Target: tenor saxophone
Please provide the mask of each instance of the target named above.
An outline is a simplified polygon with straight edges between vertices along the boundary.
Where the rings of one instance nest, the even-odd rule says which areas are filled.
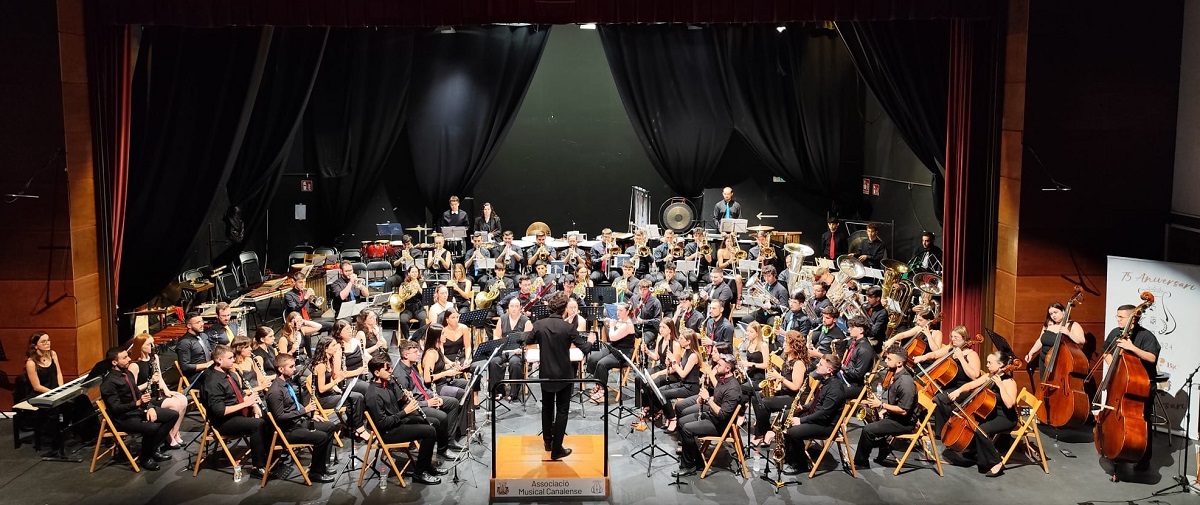
[[[785,431],[791,427],[791,423],[803,395],[803,391],[796,395],[788,409],[781,411],[779,415],[772,424],[771,428],[775,435],[776,444],[772,452],[771,457],[778,467],[782,465],[786,457],[786,444],[784,439]]]

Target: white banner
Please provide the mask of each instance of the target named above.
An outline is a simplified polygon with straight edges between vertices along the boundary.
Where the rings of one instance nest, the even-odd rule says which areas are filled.
[[[1187,428],[1188,438],[1197,439],[1197,419],[1200,415],[1200,403],[1194,385],[1190,392],[1185,389],[1185,380],[1200,364],[1200,299],[1200,266],[1194,265],[1109,256],[1106,296],[1106,325],[1100,334],[1093,331],[1102,340],[1116,324],[1115,317],[1117,307],[1127,304],[1134,305],[1141,303],[1140,294],[1146,290],[1155,296],[1154,303],[1141,318],[1140,324],[1156,335],[1161,347],[1157,366],[1160,373],[1170,373],[1170,380],[1159,396],[1165,410],[1169,428],[1178,433],[1182,433],[1189,401],[1192,414],[1192,423]]]
[[[595,478],[533,478],[511,479],[496,478],[492,480],[492,491],[491,495],[494,501],[505,501],[509,500],[526,501],[558,501],[574,499],[606,499],[610,493],[607,478],[597,477]]]

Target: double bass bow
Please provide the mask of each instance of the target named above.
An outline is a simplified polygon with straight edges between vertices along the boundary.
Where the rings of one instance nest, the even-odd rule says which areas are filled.
[[[1134,309],[1120,334],[1104,352],[1113,356],[1096,395],[1107,392],[1103,402],[1097,402],[1100,409],[1096,416],[1096,424],[1094,430],[1094,443],[1101,456],[1114,461],[1138,461],[1145,452],[1148,440],[1148,424],[1144,414],[1145,404],[1150,401],[1150,378],[1139,357],[1126,351],[1117,345],[1121,340],[1131,338],[1131,331],[1141,316],[1154,302],[1154,295],[1144,291],[1141,295],[1143,302]]]
[[[1057,428],[1082,426],[1088,418],[1090,402],[1084,388],[1084,383],[1088,373],[1089,365],[1087,357],[1076,343],[1063,335],[1071,326],[1070,316],[1073,307],[1083,301],[1081,286],[1074,286],[1075,293],[1069,301],[1051,349],[1040,368],[1041,380],[1039,387],[1035,389],[1035,396],[1043,403],[1037,414],[1040,422]]]

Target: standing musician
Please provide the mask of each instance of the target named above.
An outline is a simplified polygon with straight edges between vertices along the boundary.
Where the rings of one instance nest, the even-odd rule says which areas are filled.
[[[563,446],[571,394],[574,389],[571,382],[564,380],[574,378],[576,369],[570,359],[570,345],[582,350],[590,348],[595,339],[595,334],[584,335],[579,332],[577,326],[563,319],[569,299],[568,293],[560,292],[549,297],[547,303],[551,315],[532,324],[532,332],[526,338],[525,345],[539,345],[541,358],[540,373],[542,378],[555,381],[542,384],[542,436],[545,450],[550,452],[551,459],[556,461],[571,455],[572,449]]]
[[[718,223],[725,219],[736,219],[740,218],[741,210],[741,206],[739,202],[734,201],[734,194],[731,187],[725,187],[722,191],[722,200],[715,204],[713,212],[713,222]]]
[[[535,244],[531,247],[527,248],[525,252],[525,266],[530,268],[534,267],[536,263],[547,263],[557,258],[555,249],[546,245],[546,235],[544,231],[539,230],[535,232]]]
[[[832,303],[827,297],[827,293],[830,285],[823,281],[818,281],[813,283],[812,288],[812,298],[806,302],[810,310],[803,310],[807,314],[811,311],[811,315],[807,315],[810,324],[813,328],[823,323],[821,315],[825,308],[832,307]]]
[[[877,268],[881,268],[881,261],[888,258],[886,246],[878,234],[878,228],[876,223],[868,223],[866,227],[867,235],[867,240],[860,243],[856,252],[858,260],[868,267]]]
[[[1047,356],[1054,346],[1055,341],[1059,333],[1081,346],[1087,343],[1085,334],[1080,324],[1075,321],[1069,321],[1069,326],[1063,326],[1063,320],[1065,312],[1064,306],[1058,302],[1053,302],[1048,306],[1042,332],[1039,339],[1035,341],[1025,356],[1026,362],[1030,371],[1038,370],[1043,366]],[[1031,383],[1036,383],[1031,379]]]
[[[788,306],[788,292],[786,286],[778,281],[776,268],[771,265],[766,265],[761,269],[762,283],[762,291],[770,296],[770,300],[763,300],[763,305],[752,312],[742,317],[741,322],[748,324],[755,321],[761,324],[767,324],[775,313],[781,315],[782,307]]]
[[[655,341],[658,331],[659,323],[662,319],[663,311],[661,301],[656,297],[651,295],[651,281],[644,278],[638,282],[637,294],[631,302],[632,307],[631,318],[637,330],[637,335],[642,338],[643,345],[649,345]]]
[[[309,474],[311,480],[322,483],[333,483],[334,477],[327,469],[333,437],[336,426],[321,415],[314,399],[301,400],[301,396],[307,395],[306,391],[293,385],[296,368],[296,360],[292,355],[284,353],[274,357],[272,365],[280,374],[272,381],[266,394],[267,405],[276,423],[284,433],[289,443],[312,444],[313,448],[312,462]]]
[[[987,360],[988,373],[949,391],[948,399],[955,403],[965,395],[982,387],[992,389],[998,400],[986,418],[978,424],[978,432],[972,439],[975,463],[981,473],[986,472],[986,477],[997,477],[1003,474],[1000,455],[991,437],[1000,433],[1008,433],[1016,424],[1017,418],[1016,405],[1018,393],[1018,386],[1011,374],[1005,373],[1005,369],[1014,359],[1009,351],[999,350],[988,355]],[[952,403],[938,403],[935,412],[935,417],[949,418],[953,413],[954,408]],[[950,461],[955,464],[969,463],[967,459],[955,452],[949,451]]]
[[[223,301],[217,303],[215,307],[216,319],[215,323],[211,325],[207,336],[210,344],[217,345],[229,345],[235,337],[242,336],[246,336],[246,329],[238,322],[232,320],[232,309],[229,303]]]
[[[477,233],[482,232],[487,238],[486,242],[500,242],[502,229],[499,216],[494,212],[494,208],[490,202],[485,202],[482,207],[481,214],[479,217],[475,218],[473,230]]]
[[[931,272],[940,274],[942,271],[942,252],[941,248],[933,244],[935,236],[933,232],[924,231],[921,236],[921,247],[915,251],[913,257],[908,264],[911,271],[918,272]]]
[[[884,364],[893,377],[891,383],[882,385],[887,389],[886,401],[878,398],[864,399],[863,406],[881,411],[881,419],[864,426],[854,457],[854,463],[858,469],[869,469],[871,464],[868,459],[872,450],[878,447],[879,453],[873,462],[883,465],[891,451],[888,437],[912,432],[915,427],[915,412],[917,397],[915,382],[905,366],[907,355],[903,347],[891,346],[885,352]]]
[[[714,257],[711,246],[708,243],[706,233],[704,229],[700,227],[695,227],[691,231],[693,241],[685,244],[683,260],[690,261],[697,261],[697,270],[689,273],[687,282],[693,284],[701,282],[708,282],[709,279],[708,272],[714,261]],[[708,253],[704,252],[707,247]]]
[[[841,367],[834,355],[825,355],[818,362],[815,370],[819,381],[812,396],[812,400],[791,418],[790,427],[786,430],[784,439],[786,459],[781,473],[788,475],[797,475],[808,469],[808,459],[805,454],[806,441],[813,439],[824,439],[832,433],[840,417],[843,406],[848,397],[855,397],[842,377],[838,377]]]
[[[612,250],[619,248],[610,228],[604,228],[601,233],[601,240],[590,248],[589,255],[591,263],[591,279],[593,283],[610,282],[614,280],[620,275],[617,269],[614,268]]]
[[[835,261],[838,256],[848,253],[848,236],[845,231],[840,229],[840,220],[834,216],[827,217],[827,231],[822,236],[822,249],[820,257]]]
[[[366,407],[379,432],[384,443],[394,443],[415,441],[419,443],[418,456],[414,463],[414,473],[410,480],[426,485],[436,485],[441,483],[439,476],[447,473],[434,467],[432,461],[437,433],[436,429],[422,418],[420,405],[392,380],[392,365],[386,360],[376,357],[367,364],[373,378],[366,394]]]
[[[470,218],[466,212],[460,209],[460,204],[459,197],[451,195],[449,199],[449,209],[443,212],[440,222],[440,228],[444,228],[449,226],[458,227],[465,227],[469,225]]]
[[[355,274],[353,264],[349,261],[344,260],[339,263],[339,276],[328,286],[329,299],[335,314],[339,312],[343,302],[356,302],[369,300],[369,292],[366,282]]]
[[[320,309],[313,300],[318,296],[314,292],[306,287],[306,276],[303,270],[292,273],[293,288],[284,295],[285,312],[298,312],[304,321],[302,330],[302,334],[306,337],[305,348],[311,347],[306,339],[311,334],[332,329],[334,322],[330,319],[322,318]]]
[[[178,361],[182,374],[190,381],[195,381],[198,373],[212,366],[212,351],[213,347],[209,342],[208,336],[204,331],[204,322],[200,312],[190,312],[185,317],[186,332],[177,342],[176,349]]]
[[[767,371],[764,378],[778,384],[778,391],[772,397],[756,397],[753,405],[755,422],[751,444],[767,445],[772,441],[774,436],[769,427],[772,412],[777,412],[787,408],[804,388],[808,379],[808,361],[805,349],[805,336],[795,331],[788,331],[785,335],[785,343],[782,354],[784,364],[780,370]]]
[[[573,274],[579,268],[587,269],[590,262],[588,252],[578,246],[579,236],[573,233],[566,236],[568,247],[557,255],[563,260],[565,273]]]
[[[636,269],[635,275],[639,278],[650,276],[651,267],[654,263],[653,251],[650,250],[647,244],[646,232],[642,229],[637,229],[634,233],[633,244],[625,250]],[[644,255],[640,254],[643,250],[649,254]]]
[[[449,454],[465,451],[465,449],[454,442],[451,435],[460,415],[461,403],[453,397],[440,396],[429,390],[424,383],[419,369],[422,352],[420,344],[411,340],[399,342],[400,360],[394,371],[393,379],[398,387],[411,392],[421,407],[429,423],[436,429],[438,454],[447,459],[454,459],[455,455]],[[440,339],[440,327],[438,327],[438,336]]]
[[[895,334],[890,338],[884,341],[883,345],[884,349],[896,344],[905,345],[905,341],[914,337],[923,338],[928,344],[930,349],[936,350],[942,347],[942,332],[938,329],[933,328],[936,321],[937,317],[932,311],[927,310],[916,315],[913,328]]]
[[[452,257],[450,251],[445,248],[445,238],[441,235],[437,235],[433,237],[433,249],[425,259],[425,264],[428,272],[439,275],[439,278],[447,278],[452,264]]]
[[[112,368],[105,376],[100,388],[101,396],[106,406],[108,413],[117,429],[142,434],[142,443],[137,466],[154,472],[160,469],[159,462],[170,460],[172,456],[159,451],[179,417],[178,413],[172,409],[154,406],[150,393],[140,391],[135,384],[135,378],[128,369],[131,361],[127,352],[115,346],[107,351],[106,358],[111,364]]]
[[[492,255],[490,247],[484,246],[484,233],[477,231],[471,236],[472,247],[465,252],[464,267],[468,276],[478,284],[482,284],[481,279],[487,276],[488,272],[486,268],[481,268],[479,260],[484,259],[490,259]],[[497,264],[502,266],[504,264],[497,261]]]
[[[951,398],[945,393],[961,387],[980,377],[981,373],[981,361],[977,352],[969,347],[965,347],[968,337],[968,329],[964,326],[957,326],[951,332],[950,345],[941,346],[934,350],[913,358],[913,362],[918,364],[935,361],[950,353],[957,364],[957,373],[941,390],[934,399],[939,406],[948,407],[944,414],[948,414],[953,410],[948,408],[952,405]],[[942,416],[943,412],[937,411],[934,417],[934,433],[940,433],[948,417]]]
[[[889,320],[889,312],[882,302],[882,289],[877,286],[872,286],[866,290],[867,307],[864,308],[869,325],[867,329],[866,335],[868,339],[877,352],[882,349],[882,343],[886,338],[887,329]]]
[[[499,384],[503,377],[505,362],[511,379],[524,379],[524,356],[519,350],[510,354],[505,352],[498,353],[488,364],[489,378],[491,385],[491,393],[495,399],[499,399],[503,396],[507,396],[511,400],[516,400],[520,389],[520,385],[510,386],[507,395]],[[509,297],[503,305],[505,309],[500,316],[493,331],[493,340],[498,340],[504,338],[515,332],[531,332],[533,327],[528,317],[521,313],[522,303],[520,297]],[[521,284],[527,288],[529,282],[527,278],[522,277]]]
[[[674,315],[671,318],[678,329],[687,328],[699,333],[701,325],[704,323],[705,316],[693,308],[693,298],[684,296],[679,299]]]
[[[233,371],[233,352],[230,347],[222,345],[216,347],[213,351],[214,366],[205,375],[200,392],[200,398],[205,407],[208,421],[225,436],[249,436],[253,468],[250,473],[254,478],[263,478],[268,451],[268,443],[273,427],[264,421],[257,392],[243,392],[240,378]]]
[[[422,257],[422,253],[419,249],[414,247],[412,235],[404,234],[402,237],[402,244],[399,250],[395,252],[395,259],[391,262],[397,272],[406,270],[411,267],[416,266]],[[389,290],[399,285],[402,280],[401,276],[397,275],[393,275],[387,281],[387,286]]]
[[[784,334],[789,331],[796,331],[803,335],[807,335],[812,328],[812,324],[809,319],[804,314],[803,309],[806,302],[806,297],[802,290],[798,290],[789,296],[787,303],[788,310],[781,315],[782,319],[779,333],[776,337],[776,342],[771,343],[773,347],[777,349],[783,347],[784,343]]]
[[[524,254],[522,248],[514,244],[513,232],[509,230],[503,231],[503,241],[494,248],[496,261],[504,265],[506,274],[509,278],[513,278],[521,272],[523,265]]]
[[[630,318],[631,309],[628,303],[617,303],[617,319],[605,319],[605,324],[608,337],[609,346],[602,346],[600,351],[588,354],[586,362],[586,369],[599,381],[588,394],[595,403],[600,403],[604,401],[605,390],[601,385],[606,384],[610,370],[622,366],[625,361],[612,353],[620,353],[627,357],[632,358],[636,340],[635,328]]]
[[[860,390],[864,385],[866,375],[872,371],[876,357],[875,352],[866,336],[870,324],[866,318],[861,316],[857,316],[848,321],[848,330],[850,337],[849,346],[840,362],[840,368],[844,379],[847,383],[847,395],[857,397]]]
[[[844,349],[845,335],[836,324],[839,314],[836,308],[829,306],[821,310],[821,324],[817,327],[810,331],[808,338],[808,356],[814,360],[833,352],[833,346],[835,342],[841,342],[838,349]]]
[[[1116,347],[1132,354],[1141,360],[1148,377],[1152,380],[1157,375],[1156,366],[1161,349],[1161,345],[1154,334],[1136,322],[1130,328],[1128,338],[1121,338],[1123,329],[1132,317],[1136,307],[1132,305],[1127,304],[1119,306],[1116,314],[1117,326],[1106,337],[1103,357],[1106,367],[1110,365]],[[1134,466],[1134,471],[1143,472],[1148,470],[1152,456],[1154,429],[1146,430],[1147,435],[1146,448],[1141,458]],[[1144,422],[1149,422],[1153,417],[1153,401],[1145,401]],[[1110,475],[1110,480],[1117,480],[1114,467],[1114,473]]]
[[[697,437],[720,435],[730,421],[733,413],[742,399],[741,384],[733,378],[731,371],[735,358],[730,354],[717,354],[715,367],[713,371],[717,384],[711,394],[704,388],[700,388],[697,403],[684,409],[679,423],[681,428],[680,438],[682,449],[679,469],[671,474],[676,478],[694,475],[697,471],[703,457],[697,443]]]
[[[722,316],[724,309],[724,302],[719,299],[712,299],[708,305],[708,317],[703,326],[703,333],[708,341],[703,343],[707,346],[711,345],[715,346],[721,344],[728,346],[732,345],[734,333],[733,327],[727,318]]]

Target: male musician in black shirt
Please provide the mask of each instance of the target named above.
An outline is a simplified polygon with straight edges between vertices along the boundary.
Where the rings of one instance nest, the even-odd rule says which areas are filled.
[[[786,287],[778,281],[775,267],[767,264],[761,271],[762,292],[766,294],[771,298],[763,300],[763,305],[752,312],[742,317],[742,322],[747,324],[756,321],[762,324],[767,324],[773,315],[781,315],[782,308],[788,305],[788,292]]]
[[[273,428],[264,420],[259,404],[259,397],[256,392],[243,390],[241,377],[233,371],[234,365],[233,350],[227,346],[217,346],[213,351],[214,366],[205,375],[200,392],[200,401],[206,407],[207,420],[224,436],[249,436],[253,468],[250,474],[256,478],[262,478],[267,458],[268,444]]]
[[[664,274],[657,276],[656,281],[665,278],[665,266],[679,258],[671,254],[671,250],[676,244],[677,238],[673,229],[665,229],[661,236],[661,243],[652,250],[654,260],[660,271]]]
[[[683,261],[697,261],[697,270],[688,273],[688,283],[708,282],[709,278],[708,272],[714,261],[713,250],[709,245],[708,253],[704,254],[702,250],[704,246],[708,246],[706,231],[701,227],[696,227],[691,230],[693,241],[685,244]]]
[[[450,226],[459,227],[466,227],[469,223],[469,215],[464,211],[460,209],[460,202],[458,196],[450,196],[449,203],[450,208],[443,212],[440,223],[440,227],[443,228]]]
[[[411,479],[415,482],[427,485],[436,485],[441,483],[439,476],[447,473],[433,467],[432,460],[437,434],[435,428],[424,419],[421,413],[422,409],[414,400],[405,393],[392,378],[392,366],[386,359],[375,357],[368,362],[368,369],[373,378],[365,395],[366,409],[385,443],[394,443],[415,441],[419,443],[418,457],[413,464],[414,474]]]
[[[876,409],[881,413],[882,418],[863,427],[859,443],[854,456],[854,463],[858,469],[869,469],[871,464],[868,459],[872,450],[878,447],[879,453],[873,461],[878,464],[883,464],[891,451],[888,441],[888,437],[912,432],[915,426],[915,411],[917,404],[917,393],[913,378],[905,366],[908,357],[902,346],[893,346],[886,351],[885,362],[887,369],[893,373],[893,379],[887,390],[886,399],[872,398],[863,400],[862,405],[868,408]]]
[[[484,245],[484,233],[480,232],[476,232],[471,236],[472,247],[465,252],[464,257],[464,267],[466,273],[475,284],[483,284],[479,281],[488,275],[488,270],[480,266],[482,262],[478,260],[491,258],[491,250]],[[503,263],[497,262],[497,265],[503,265]]]
[[[673,477],[684,477],[696,474],[703,458],[697,443],[699,437],[720,435],[731,420],[733,413],[741,401],[742,387],[731,373],[735,357],[731,354],[716,354],[713,372],[718,382],[711,396],[705,387],[701,387],[696,404],[682,409],[679,413],[682,416],[678,422],[682,451],[679,470],[672,473]]]
[[[554,248],[547,245],[546,240],[547,238],[545,232],[539,230],[535,232],[535,244],[527,249],[525,260],[526,266],[530,268],[534,267],[537,262],[549,262],[556,259],[556,253]]]
[[[294,356],[282,352],[274,357],[274,366],[279,375],[272,381],[266,394],[267,406],[276,423],[284,433],[290,444],[313,444],[312,461],[309,476],[312,481],[327,483],[334,481],[334,475],[328,473],[327,468],[333,437],[337,425],[330,422],[322,416],[315,402],[308,398],[300,399],[308,394],[304,388],[295,386],[292,382],[296,369]]]
[[[1157,374],[1156,365],[1162,348],[1155,335],[1135,321],[1130,328],[1128,338],[1121,338],[1124,327],[1128,324],[1136,309],[1133,305],[1126,304],[1118,307],[1116,315],[1117,327],[1111,330],[1106,338],[1103,357],[1106,367],[1110,365],[1117,347],[1137,357],[1152,381]],[[1152,426],[1148,426],[1145,452],[1133,468],[1136,472],[1148,471],[1153,452],[1153,434],[1155,430]],[[1145,401],[1144,406],[1144,418],[1148,423],[1153,417],[1153,401]],[[1116,479],[1115,472],[1110,477]]]
[[[541,357],[540,372],[541,379],[564,380],[542,384],[542,431],[545,450],[551,452],[551,460],[560,460],[571,454],[572,450],[563,446],[573,384],[562,379],[573,379],[578,368],[570,360],[570,348],[572,344],[580,350],[590,349],[595,339],[594,332],[586,336],[579,334],[574,326],[561,318],[567,305],[568,295],[564,291],[553,294],[547,301],[551,316],[534,322],[532,331],[526,339],[526,345],[538,345]]]
[[[558,257],[563,260],[565,272],[573,275],[576,269],[581,266],[586,268],[590,262],[588,252],[578,246],[579,236],[573,233],[567,236],[567,248],[558,253]]]
[[[921,247],[916,250],[913,257],[908,264],[911,270],[915,272],[927,272],[942,273],[942,252],[941,248],[933,244],[935,236],[933,232],[924,231],[921,236]]]
[[[665,288],[666,293],[672,295],[676,300],[685,296],[684,287],[682,283],[683,277],[677,274],[676,268],[673,262],[664,263],[662,278],[655,285],[656,288],[665,284]]]
[[[630,302],[632,309],[630,313],[632,322],[639,331],[638,335],[642,338],[643,346],[653,345],[657,337],[659,324],[662,318],[663,311],[661,301],[656,297],[651,295],[651,281],[647,279],[641,279],[638,284],[636,294]]]
[[[491,274],[483,276],[479,283],[486,290],[490,290],[494,283],[498,282],[502,283],[500,289],[512,289],[514,286],[514,280],[506,275],[504,263],[497,261]]]
[[[198,373],[212,366],[212,352],[213,346],[209,341],[209,336],[204,331],[204,322],[200,312],[190,312],[185,317],[186,330],[184,335],[179,338],[176,349],[178,361],[182,374],[190,381],[196,381]]]
[[[304,344],[306,348],[312,349],[308,340],[309,335],[322,331],[330,331],[333,327],[333,320],[321,317],[321,310],[315,303],[316,293],[308,293],[306,275],[302,269],[290,275],[293,281],[293,288],[284,294],[284,303],[286,312],[296,312],[300,313],[304,322],[301,330],[305,340]]]
[[[711,273],[712,283],[705,289],[700,291],[700,298],[722,302],[722,308],[729,307],[730,309],[735,294],[729,284],[725,282],[724,273],[721,269],[713,269]],[[722,316],[728,316],[727,312]]]
[[[612,253],[610,254],[609,248],[618,246],[612,236],[612,230],[608,228],[604,228],[601,233],[601,240],[590,248],[589,255],[591,263],[591,280],[596,284],[614,281],[620,274],[619,269],[614,268]]]
[[[886,246],[878,234],[878,228],[876,223],[868,223],[866,228],[867,234],[867,240],[860,243],[857,252],[857,259],[867,267],[877,268],[881,268],[881,261],[888,258]]]
[[[215,307],[216,321],[211,325],[207,336],[210,344],[215,345],[229,345],[236,336],[246,336],[246,329],[238,322],[232,320],[232,309],[229,303],[223,301],[217,303]]]
[[[494,249],[496,259],[498,263],[504,263],[506,274],[511,279],[520,274],[523,266],[524,254],[522,248],[514,244],[514,236],[511,230],[503,231],[502,240]]]
[[[778,270],[781,266],[780,262],[783,256],[770,244],[770,236],[769,232],[763,231],[757,231],[755,237],[756,245],[748,251],[748,259],[758,261],[760,269],[764,268],[769,265]],[[764,257],[764,251],[771,249],[773,258],[769,259]]]
[[[698,333],[705,319],[705,315],[701,313],[693,308],[693,298],[689,296],[679,298],[675,313],[672,317],[676,324],[676,328],[680,330],[686,327]]]
[[[812,298],[805,303],[812,310],[809,316],[810,310],[806,309],[804,311],[809,319],[810,324],[814,327],[822,323],[821,314],[826,307],[832,307],[832,302],[826,296],[829,285],[822,281],[813,282],[812,289]]]
[[[626,249],[625,254],[628,254],[636,269],[635,274],[638,278],[644,278],[650,274],[650,268],[654,263],[653,251],[649,250],[645,230],[639,229],[634,232],[634,241],[632,245]],[[644,247],[648,253],[645,257],[639,253]]]
[[[516,278],[517,291],[513,292],[499,300],[496,305],[498,314],[502,314],[509,302],[514,298],[518,299],[522,307],[526,305],[533,299],[534,293],[531,292],[531,281],[529,277],[522,275]]]
[[[410,391],[421,407],[428,421],[436,430],[439,454],[448,459],[456,457],[449,453],[466,450],[452,441],[452,434],[457,424],[461,408],[459,401],[454,397],[440,396],[426,388],[416,366],[422,355],[419,343],[409,340],[399,342],[400,360],[393,373],[393,379],[400,388]]]
[[[845,335],[836,324],[839,314],[836,308],[829,306],[821,310],[821,324],[817,327],[810,331],[808,338],[808,356],[815,359],[833,352],[833,346],[838,344],[839,350],[846,348]]]
[[[820,257],[835,261],[838,256],[849,253],[847,245],[848,237],[845,231],[840,229],[840,221],[837,217],[831,216],[827,218],[827,231],[822,236],[822,248]]]
[[[871,373],[876,357],[875,352],[866,336],[870,324],[864,316],[857,316],[850,319],[848,323],[849,341],[848,347],[838,346],[840,351],[845,348],[845,353],[841,361],[841,369],[843,377],[848,384],[847,395],[856,397],[864,384],[866,374]]]
[[[732,325],[729,320],[723,317],[724,303],[720,300],[709,300],[708,309],[709,319],[704,323],[703,332],[712,345],[732,345],[734,331]]]
[[[785,336],[788,331],[796,331],[806,336],[812,328],[812,324],[809,319],[803,312],[803,308],[806,302],[806,297],[802,290],[798,290],[794,293],[792,293],[787,302],[788,309],[779,317],[783,318],[779,333],[776,337],[776,341],[772,343],[773,349],[774,350],[783,348]]]
[[[723,199],[715,204],[713,212],[713,223],[716,224],[725,219],[736,219],[740,218],[741,206],[739,202],[733,201],[734,194],[731,187],[725,187],[722,191],[722,195]]]
[[[782,472],[786,475],[796,475],[806,470],[808,459],[805,454],[805,441],[813,439],[825,439],[832,433],[839,418],[844,404],[847,398],[857,396],[848,392],[846,382],[838,371],[845,371],[837,362],[837,358],[832,355],[825,355],[818,362],[815,371],[819,381],[812,395],[812,400],[792,415],[790,428],[786,429],[784,438],[786,459]]]
[[[404,274],[409,268],[418,264],[418,260],[422,259],[422,252],[414,246],[412,236],[404,233],[401,240],[401,245],[399,249],[395,251],[395,258],[392,262],[393,267],[396,269],[396,273],[387,279],[387,286],[389,290],[393,289],[403,283],[404,278]]]
[[[179,414],[172,410],[159,407],[155,407],[149,393],[137,391],[136,378],[127,370],[131,361],[127,352],[118,347],[114,347],[107,350],[106,357],[113,367],[105,376],[100,388],[100,392],[109,416],[118,430],[142,434],[142,443],[137,463],[139,467],[155,472],[160,469],[159,462],[170,460],[172,456],[158,451],[178,419]]]
[[[863,308],[869,324],[866,332],[866,336],[877,353],[881,350],[882,342],[886,339],[886,335],[889,318],[889,312],[882,302],[882,289],[876,285],[866,290],[867,307]]]
[[[360,302],[369,300],[369,291],[365,281],[361,281],[354,271],[353,264],[349,261],[342,260],[339,265],[339,276],[327,287],[331,306],[336,315],[344,302]]]

